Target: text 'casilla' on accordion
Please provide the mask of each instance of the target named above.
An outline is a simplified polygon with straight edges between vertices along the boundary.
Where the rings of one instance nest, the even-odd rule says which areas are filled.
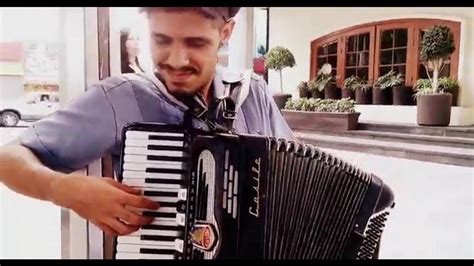
[[[154,221],[129,235],[116,237],[114,259],[212,259],[233,258],[266,259],[373,259],[377,255],[388,214],[394,204],[393,192],[381,179],[311,145],[269,137],[239,134],[191,134],[180,126],[145,123],[131,123],[124,128],[122,138],[122,151],[119,181],[128,185],[141,188],[145,196],[160,203],[160,208],[155,211],[143,210],[144,214],[155,217]]]

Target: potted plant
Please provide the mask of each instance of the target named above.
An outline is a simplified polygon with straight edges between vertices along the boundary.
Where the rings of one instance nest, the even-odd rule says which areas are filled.
[[[292,53],[286,48],[278,46],[271,49],[266,56],[265,61],[265,67],[268,69],[272,69],[278,71],[280,76],[280,93],[275,93],[273,97],[277,105],[280,109],[284,108],[286,101],[291,98],[291,94],[286,94],[283,92],[283,88],[282,69],[289,67],[293,67],[296,65],[294,57]]]
[[[298,85],[297,89],[299,93],[300,98],[311,98],[312,96],[311,91],[309,89],[308,81],[303,81]]]
[[[354,106],[354,100],[346,99],[327,99],[301,98],[299,99],[289,100],[286,104],[282,112],[289,126],[294,130],[330,131],[340,131],[353,130],[357,129],[358,120],[360,113],[356,112]]]
[[[372,102],[372,87],[368,82],[368,81],[359,77],[357,77],[354,84],[355,94],[356,103],[359,104],[371,104]]]
[[[327,63],[325,63],[318,72],[316,77],[316,81],[318,85],[319,89],[324,91],[324,98],[327,99],[340,99],[341,97],[341,89],[336,86],[336,82],[335,78],[332,74],[332,68],[331,64]]]
[[[458,80],[454,79],[450,77],[444,77],[439,80],[439,86],[440,90],[451,93],[452,95],[452,106],[457,106],[460,86],[459,85]]]
[[[373,86],[373,94],[372,92],[373,100],[373,104],[380,105],[388,105],[392,104],[393,98],[392,88],[395,86],[401,85],[402,77],[401,79],[401,74],[396,75],[395,71],[392,70],[387,73],[379,77],[375,82]]]
[[[314,78],[308,82],[308,88],[311,94],[311,98],[318,99],[324,99],[324,90],[321,89],[320,84],[317,80],[316,77]]]
[[[411,105],[412,103],[411,97],[413,93],[411,89],[406,86],[405,85],[405,80],[402,74],[398,73],[398,75],[395,71],[391,71],[388,73],[391,73],[388,78],[387,81],[389,83],[392,90],[392,104],[395,105]]]
[[[260,44],[257,53],[257,58],[256,56],[253,60],[253,71],[258,74],[263,75],[265,74],[265,58],[266,50],[264,46]]]
[[[358,77],[357,77],[353,75],[353,76],[348,77],[344,80],[343,87],[341,91],[341,97],[343,98],[347,98],[355,100],[355,91],[357,87],[358,81],[357,82]]]
[[[450,122],[451,109],[452,103],[452,94],[447,92],[439,86],[439,74],[445,65],[445,60],[450,58],[455,49],[453,32],[446,26],[436,25],[428,29],[424,34],[421,45],[420,57],[426,69],[429,79],[428,87],[420,88],[418,85],[416,89],[417,115],[417,122],[419,125],[442,126],[448,126]],[[433,77],[430,76],[428,69],[433,69]]]

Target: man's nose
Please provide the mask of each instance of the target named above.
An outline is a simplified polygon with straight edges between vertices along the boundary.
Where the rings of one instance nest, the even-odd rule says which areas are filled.
[[[171,49],[168,57],[167,64],[176,69],[178,69],[189,64],[189,59],[187,51],[183,47],[179,46],[176,46]]]

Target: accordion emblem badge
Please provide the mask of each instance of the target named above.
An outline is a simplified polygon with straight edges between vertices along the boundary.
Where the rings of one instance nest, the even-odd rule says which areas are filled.
[[[191,239],[194,246],[201,250],[208,251],[212,250],[215,246],[217,242],[217,232],[211,224],[195,224],[193,228],[190,232]]]

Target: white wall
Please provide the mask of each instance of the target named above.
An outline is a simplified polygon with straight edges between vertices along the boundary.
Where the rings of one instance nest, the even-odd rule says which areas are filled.
[[[284,91],[296,95],[296,87],[300,81],[308,79],[310,67],[310,42],[317,38],[340,29],[355,25],[382,20],[410,17],[437,18],[461,21],[461,40],[459,68],[459,77],[462,88],[460,95],[460,104],[464,106],[472,106],[474,102],[474,58],[474,8],[470,7],[462,8],[381,8],[359,8],[355,7],[351,8],[272,8],[270,10],[270,48],[280,45],[286,47],[291,50],[295,57],[297,67],[284,69],[283,76]],[[279,88],[279,76],[272,70],[269,75],[269,84],[272,89]]]

